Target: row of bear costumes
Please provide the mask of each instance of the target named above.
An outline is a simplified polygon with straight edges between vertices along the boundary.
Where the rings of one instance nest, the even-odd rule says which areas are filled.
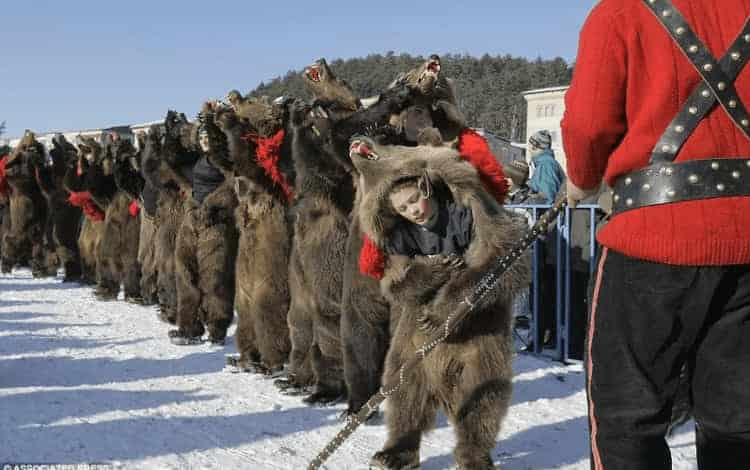
[[[84,137],[77,149],[59,136],[45,161],[44,148],[29,134],[5,161],[4,172],[9,187],[9,227],[3,227],[3,262],[12,265],[23,256],[31,256],[33,268],[53,246],[66,269],[66,279],[96,283],[96,297],[114,300],[123,284],[126,298],[159,305],[161,318],[178,326],[168,333],[174,344],[222,341],[237,311],[236,343],[239,355],[230,362],[237,368],[276,377],[275,384],[285,393],[305,395],[304,402],[315,405],[347,399],[347,414],[355,413],[380,386],[382,375],[397,374],[400,366],[473,290],[488,267],[521,236],[525,226],[501,207],[508,185],[485,140],[467,126],[437,56],[431,56],[424,64],[400,76],[377,98],[362,100],[320,60],[305,69],[302,76],[315,100],[250,98],[231,91],[227,103],[206,102],[196,124],[170,110],[162,130],[154,126],[135,146],[123,138],[100,144]],[[419,461],[420,434],[431,426],[438,408],[444,409],[457,430],[456,460],[462,468],[491,468],[490,452],[509,404],[511,384],[510,299],[529,280],[528,263],[516,263],[495,294],[485,297],[459,331],[430,355],[404,390],[389,398],[386,413],[390,439],[372,461],[379,468],[406,468]],[[421,222],[393,203],[400,196],[404,207],[431,207],[441,221],[430,237],[413,230]]]

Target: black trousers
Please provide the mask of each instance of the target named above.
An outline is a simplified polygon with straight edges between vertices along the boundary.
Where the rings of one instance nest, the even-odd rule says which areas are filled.
[[[557,332],[556,305],[557,301],[556,278],[556,268],[555,264],[556,252],[555,242],[557,231],[553,230],[534,247],[538,252],[537,276],[538,288],[538,306],[536,310],[539,336],[532,339],[537,346],[535,350],[541,351],[545,345],[554,349]],[[532,291],[529,300],[531,312],[534,312],[534,297]]]
[[[671,468],[671,458],[665,438],[682,365],[687,364],[690,372],[699,469],[725,470],[750,468],[750,265],[719,267],[693,267],[665,265],[632,258],[605,248],[600,255],[597,272],[592,282],[586,355],[587,387],[591,448],[591,465],[593,469],[658,470]]]

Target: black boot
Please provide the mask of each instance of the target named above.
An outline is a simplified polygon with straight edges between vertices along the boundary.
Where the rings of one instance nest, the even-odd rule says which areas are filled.
[[[116,300],[119,293],[119,285],[118,287],[102,284],[101,283],[94,289],[94,295],[98,300],[103,301],[112,301]]]
[[[183,331],[179,329],[173,329],[168,332],[169,339],[172,344],[181,346],[202,344],[203,342],[202,335],[192,336]]]
[[[311,394],[303,399],[303,402],[309,405],[327,405],[336,403],[346,398],[346,395],[342,387],[337,387],[325,386],[321,384],[318,384],[314,386]]]
[[[306,394],[310,392],[309,386],[298,382],[293,374],[289,374],[285,377],[279,378],[273,381],[274,385],[279,389],[282,394],[293,396]]]

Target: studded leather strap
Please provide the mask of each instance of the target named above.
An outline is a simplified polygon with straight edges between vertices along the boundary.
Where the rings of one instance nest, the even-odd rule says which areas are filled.
[[[708,49],[691,29],[682,15],[669,0],[642,0],[648,9],[652,12],[704,80],[695,89],[678,115],[671,123],[656,145],[652,154],[651,163],[673,161],[679,151],[698,124],[713,107],[717,100],[740,130],[750,139],[750,116],[738,95],[733,83],[750,57],[750,19],[747,20],[740,34],[721,60],[717,62]]]
[[[617,181],[613,189],[614,194],[612,210],[613,214],[636,208],[676,202],[724,197],[750,196],[750,159],[738,158],[716,158],[677,162],[669,162],[650,165],[642,169],[630,173]]]

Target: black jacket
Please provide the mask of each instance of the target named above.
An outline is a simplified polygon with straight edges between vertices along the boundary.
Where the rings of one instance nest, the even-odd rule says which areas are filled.
[[[471,209],[457,204],[452,200],[438,197],[438,216],[424,225],[418,225],[405,220],[395,226],[390,235],[386,249],[391,254],[395,254],[409,256],[442,254],[447,255],[453,254],[462,255],[471,241],[473,220]]]
[[[226,180],[221,171],[209,162],[207,157],[203,156],[198,161],[193,168],[193,187],[192,196],[198,203],[202,203],[204,199]]]

